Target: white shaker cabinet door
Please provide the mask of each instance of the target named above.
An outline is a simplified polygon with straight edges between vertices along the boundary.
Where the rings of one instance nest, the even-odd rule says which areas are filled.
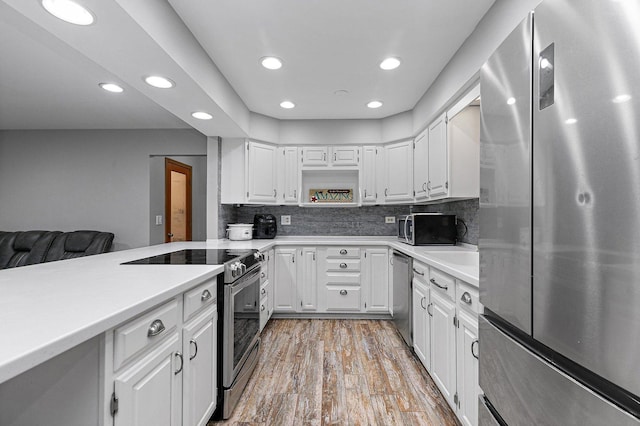
[[[305,147],[300,147],[303,166],[327,166],[329,159],[329,150],[327,146],[303,146]]]
[[[300,296],[299,307],[300,311],[315,311],[318,309],[317,284],[317,252],[315,247],[307,247],[299,249],[300,259],[298,266],[299,267],[298,280],[298,293]]]
[[[277,199],[276,149],[276,147],[271,145],[250,141],[248,144],[247,185],[247,202],[256,202],[275,203]]]
[[[448,163],[447,140],[447,129],[446,116],[444,113],[429,126],[428,135],[428,175],[429,177],[427,187],[430,198],[442,197],[447,195],[449,186],[448,179]]]
[[[385,173],[386,183],[384,191],[385,202],[413,201],[413,141],[405,141],[391,144],[385,146]]]
[[[377,189],[376,185],[377,177],[377,153],[378,149],[383,149],[375,146],[364,146],[362,149],[363,154],[362,165],[361,189],[362,199],[362,203],[376,203],[377,199]]]
[[[299,160],[298,155],[298,148],[294,146],[288,146],[279,148],[278,161],[278,203],[291,204],[298,204],[298,186],[299,182],[298,169],[298,164]]]
[[[476,426],[478,423],[478,396],[480,393],[478,371],[478,344],[478,320],[469,314],[461,310],[458,310],[458,319],[459,327],[457,330],[457,381],[458,403],[458,416],[462,424],[466,426]]]
[[[365,312],[376,312],[389,313],[389,283],[388,279],[389,273],[389,260],[388,249],[384,248],[371,248],[364,251],[364,280],[362,286],[366,295],[365,308]]]
[[[114,426],[146,426],[151,425],[178,426],[182,424],[182,374],[184,358],[181,353],[182,345],[179,334],[175,334],[169,337],[158,347],[115,378],[115,393],[119,399],[117,412],[114,417]]]
[[[297,308],[297,273],[296,252],[296,248],[279,248],[275,250],[275,269],[273,284],[274,292],[274,312],[296,312]]]
[[[443,395],[452,407],[455,406],[454,397],[456,390],[456,329],[453,322],[455,316],[456,308],[455,304],[445,295],[433,289],[430,293],[431,301],[430,311],[432,315],[431,320],[431,375],[441,391]]]
[[[413,341],[414,351],[428,372],[431,368],[430,363],[429,320],[428,308],[429,304],[429,288],[419,280],[414,278],[413,281],[412,310],[413,319]]]
[[[216,384],[217,312],[209,310],[189,323],[184,329],[183,336],[184,365],[183,400],[183,425],[205,426],[215,409],[217,392]]]
[[[428,157],[428,131],[426,130],[415,138],[414,143],[414,151],[413,162],[414,177],[413,181],[414,189],[414,194],[416,201],[424,200],[428,198],[428,181],[429,177],[428,172],[429,168]]]

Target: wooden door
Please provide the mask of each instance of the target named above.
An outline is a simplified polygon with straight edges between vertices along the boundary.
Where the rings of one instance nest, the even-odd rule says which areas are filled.
[[[192,241],[192,167],[169,158],[165,158],[165,242],[188,241]]]

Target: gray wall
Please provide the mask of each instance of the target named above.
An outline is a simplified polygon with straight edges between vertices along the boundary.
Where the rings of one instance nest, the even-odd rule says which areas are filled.
[[[269,213],[274,214],[278,221],[278,236],[396,236],[396,224],[385,224],[385,216],[401,216],[411,212],[438,212],[455,214],[467,224],[468,230],[465,236],[461,226],[460,238],[462,242],[477,245],[479,225],[479,206],[478,199],[473,199],[428,205],[372,206],[352,208],[321,208],[289,206],[222,206],[226,216],[220,215],[220,229],[224,229],[228,223],[253,223],[254,214]],[[280,215],[291,215],[291,225],[287,226],[280,225]],[[225,237],[223,232],[219,238]]]
[[[165,213],[165,158],[169,158],[188,165],[192,166],[192,241],[203,241],[207,240],[206,231],[206,222],[207,208],[206,204],[207,190],[207,155],[195,156],[184,156],[172,155],[170,156],[151,156],[150,161],[150,196],[149,229],[150,234],[149,245],[164,243],[166,218]],[[155,225],[155,215],[163,215],[163,225]]]
[[[115,234],[114,251],[149,245],[150,189],[150,156],[155,155],[206,155],[206,137],[194,130],[57,130],[35,131],[0,131],[0,230],[42,229],[68,231],[80,229],[93,229],[109,231]]]

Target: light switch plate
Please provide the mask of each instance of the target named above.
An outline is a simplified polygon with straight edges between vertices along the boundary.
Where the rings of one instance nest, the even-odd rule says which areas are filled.
[[[385,219],[385,223],[390,224],[397,222],[395,216],[386,216]]]
[[[291,225],[291,216],[289,215],[281,215],[281,225]]]
[[[163,219],[162,215],[156,215],[155,218],[155,224],[158,225],[162,225],[163,223]]]

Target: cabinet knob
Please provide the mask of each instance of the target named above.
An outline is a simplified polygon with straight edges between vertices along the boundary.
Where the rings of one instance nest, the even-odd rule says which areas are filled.
[[[349,266],[345,263],[340,263],[340,265],[339,265],[341,269],[345,269]]]
[[[265,278],[266,276],[267,275],[263,272],[261,272],[261,278]]]
[[[264,311],[265,310],[265,306],[263,305],[261,305],[261,311]]]
[[[208,289],[207,289],[205,290],[204,290],[201,296],[201,301],[203,302],[208,300],[211,299],[212,295]]]
[[[471,305],[472,303],[472,299],[469,293],[465,291],[461,297],[461,301],[462,301],[467,304]]]
[[[261,289],[261,293],[262,295],[266,294],[266,289],[264,288]]]
[[[153,337],[158,335],[164,331],[165,330],[165,326],[164,325],[160,319],[155,319],[151,324],[148,329],[147,337]]]
[[[341,255],[346,255],[348,253],[346,249],[341,249],[340,252]]]
[[[343,289],[344,290],[340,290],[340,295],[347,295],[348,291],[347,293],[347,290]]]

